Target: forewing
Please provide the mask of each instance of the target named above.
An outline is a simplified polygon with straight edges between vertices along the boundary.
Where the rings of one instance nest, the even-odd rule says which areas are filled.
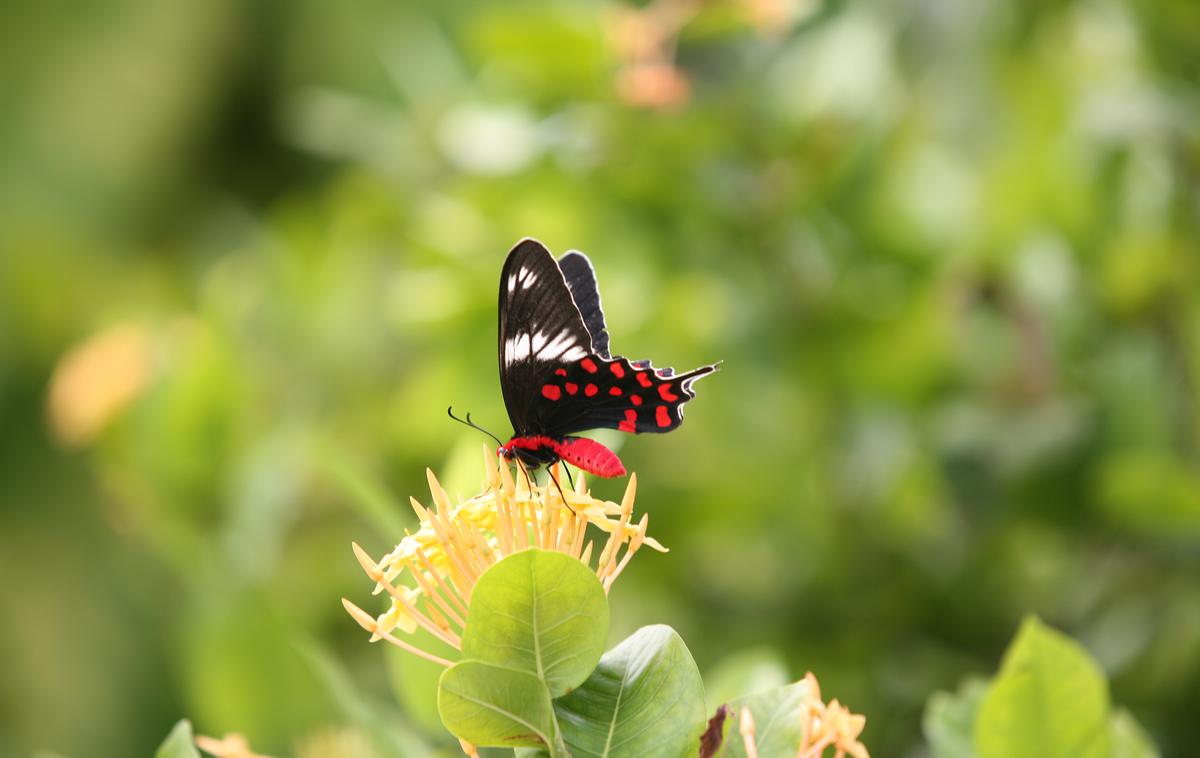
[[[706,365],[682,374],[675,374],[671,368],[655,368],[647,361],[632,362],[621,356],[607,357],[591,354],[577,361],[557,367],[538,389],[541,399],[533,408],[536,418],[530,420],[548,433],[564,435],[597,428],[610,428],[632,433],[665,433],[677,428],[683,421],[683,405],[696,396],[692,386],[695,381],[717,370],[719,364]]]
[[[542,415],[536,407],[547,400],[540,392],[557,367],[577,362],[589,354],[592,340],[557,262],[540,242],[527,238],[518,243],[508,254],[501,275],[499,297],[499,362],[501,386],[506,407],[515,432],[520,435],[547,431],[538,421]]]
[[[605,319],[601,303],[595,271],[586,255],[577,251],[570,251],[559,259],[558,263],[571,294],[572,298],[582,317],[591,338],[591,352],[607,359],[609,355],[609,336],[606,329]]]

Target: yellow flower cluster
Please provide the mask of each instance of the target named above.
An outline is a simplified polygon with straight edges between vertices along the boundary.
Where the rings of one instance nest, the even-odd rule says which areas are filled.
[[[515,478],[509,467],[484,446],[484,492],[455,505],[430,470],[427,474],[433,505],[427,508],[415,499],[410,501],[420,523],[418,529],[407,533],[393,551],[376,562],[357,543],[352,547],[365,572],[376,583],[375,594],[385,590],[392,598],[390,609],[375,618],[344,598],[343,606],[372,636],[372,641],[382,639],[427,659],[449,666],[449,661],[415,647],[391,634],[396,630],[410,634],[420,627],[455,648],[460,648],[473,586],[488,567],[510,554],[531,547],[568,554],[594,569],[606,592],[643,545],[664,553],[667,549],[647,535],[648,515],[632,520],[637,476],[632,474],[620,504],[591,497],[581,471],[573,488],[562,488],[562,468],[555,464],[546,485],[536,485],[523,467]],[[589,524],[607,535],[600,544],[587,536]]]

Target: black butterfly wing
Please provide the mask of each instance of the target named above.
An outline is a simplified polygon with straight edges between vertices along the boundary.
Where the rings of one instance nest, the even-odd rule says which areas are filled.
[[[594,270],[584,254],[572,251],[557,261],[539,241],[525,238],[510,251],[502,269],[499,299],[499,347],[501,386],[508,413],[517,436],[544,434],[557,437],[597,428],[610,428],[631,433],[665,433],[682,424],[684,404],[696,396],[691,384],[718,369],[718,364],[707,365],[677,376],[671,368],[654,368],[649,361],[632,361],[609,353],[608,338]]]
[[[594,268],[586,255],[577,251],[570,251],[559,259],[558,265],[569,288],[572,298],[582,317],[591,338],[591,352],[605,358],[609,358],[609,336],[607,332]]]
[[[675,374],[671,368],[655,368],[647,361],[632,361],[620,356],[607,357],[591,354],[576,362],[558,367],[540,389],[542,396],[539,418],[551,434],[562,435],[598,428],[609,428],[632,433],[665,433],[677,428],[683,421],[683,405],[696,396],[692,386],[695,381],[717,370],[719,364],[706,365],[682,374]]]
[[[548,432],[544,405],[550,402],[541,390],[554,375],[555,369],[581,360],[591,353],[592,339],[562,271],[548,249],[536,240],[527,238],[519,242],[509,253],[502,269],[499,294],[499,355],[501,387],[507,411],[517,435]]]

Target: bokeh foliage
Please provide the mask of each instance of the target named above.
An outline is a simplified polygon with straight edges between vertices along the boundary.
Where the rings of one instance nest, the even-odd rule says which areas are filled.
[[[183,714],[203,733],[245,732],[259,751],[316,754],[375,726],[371,744],[405,745],[422,720],[390,706],[385,664],[336,602],[365,590],[348,542],[384,553],[411,517],[403,503],[431,464],[473,472],[479,440],[444,418],[451,402],[506,433],[495,368],[495,296],[502,253],[521,235],[588,252],[596,263],[616,348],[678,368],[724,358],[676,434],[628,440],[621,451],[669,554],[636,562],[612,596],[613,640],[653,622],[676,627],[706,673],[736,651],[764,647],[870,718],[863,740],[880,756],[918,747],[925,699],[971,675],[990,674],[1022,617],[1032,612],[1081,641],[1112,681],[1112,701],[1128,708],[1168,755],[1200,741],[1200,349],[1200,7],[1190,0],[798,2],[786,23],[768,23],[731,0],[708,4],[680,30],[675,60],[690,86],[681,98],[638,104],[619,85],[630,45],[620,3],[128,2],[11,4],[0,12],[0,562],[10,596],[0,636],[0,754],[148,755]],[[93,361],[71,374],[68,352],[91,339]]]

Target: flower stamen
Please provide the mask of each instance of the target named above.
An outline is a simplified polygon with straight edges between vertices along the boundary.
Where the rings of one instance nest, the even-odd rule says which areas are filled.
[[[396,638],[388,632],[380,629],[376,619],[344,597],[342,602],[345,609],[365,630],[371,633],[373,638],[382,639],[400,648],[432,662],[447,668],[454,664],[452,662],[416,647]]]
[[[352,543],[352,548],[360,564],[369,577],[385,588],[396,603],[400,604],[408,614],[416,623],[429,632],[456,648],[460,647],[460,639],[458,635],[441,628],[432,620],[419,610],[415,604],[408,599],[402,591],[388,581],[376,563],[357,543]]]
[[[743,708],[740,715],[739,722],[739,733],[743,740],[743,745],[748,758],[758,758],[756,739],[756,729],[754,721],[749,708]]]

